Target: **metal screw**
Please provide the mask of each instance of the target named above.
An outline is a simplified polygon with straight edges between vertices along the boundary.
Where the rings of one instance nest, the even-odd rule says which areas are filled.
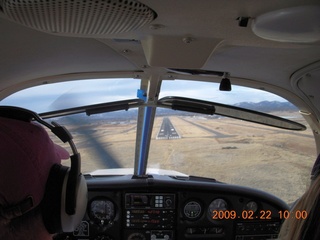
[[[187,44],[189,44],[194,41],[194,39],[190,37],[186,37],[182,39],[183,42]]]

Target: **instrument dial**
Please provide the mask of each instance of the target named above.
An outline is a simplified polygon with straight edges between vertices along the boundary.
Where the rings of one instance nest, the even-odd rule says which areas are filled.
[[[146,238],[143,234],[139,233],[135,233],[131,234],[128,238],[128,240],[146,240]]]
[[[210,221],[215,216],[217,211],[224,211],[228,209],[228,205],[226,201],[225,200],[221,198],[216,198],[218,199],[213,200],[210,204],[208,208],[208,214]]]
[[[115,216],[115,208],[114,204],[110,200],[104,199],[97,199],[93,201],[92,200],[90,207],[90,213],[91,219],[98,223],[102,225],[109,222],[113,221],[113,220]]]
[[[246,204],[245,208],[246,210],[253,211],[253,213],[256,213],[258,209],[258,204],[254,201],[250,201]]]
[[[184,207],[184,215],[189,219],[196,219],[200,216],[202,211],[201,206],[198,202],[194,201],[190,201],[189,203],[188,201]]]

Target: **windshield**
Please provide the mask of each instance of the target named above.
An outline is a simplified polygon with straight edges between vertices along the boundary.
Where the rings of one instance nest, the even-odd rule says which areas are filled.
[[[1,105],[12,105],[27,108],[38,113],[59,110],[87,105],[96,104],[132,98],[136,98],[137,90],[140,86],[140,81],[137,79],[119,78],[121,79],[98,79],[82,80],[42,85],[21,90],[1,101]]]
[[[216,179],[218,181],[256,188],[274,194],[288,203],[295,201],[305,190],[309,183],[310,170],[314,160],[315,150],[315,145],[312,133],[309,129],[305,131],[291,131],[266,126],[217,115],[211,115],[180,111],[176,111],[166,108],[158,107],[155,114],[148,160],[148,168],[172,170],[190,175]],[[101,169],[127,168],[132,174],[135,165],[136,153],[137,126],[139,113],[138,108],[133,108],[126,111],[114,111],[88,116],[84,113],[52,118],[46,121],[56,121],[67,127],[74,137],[75,143],[82,157],[82,171],[86,173]],[[2,101],[2,105],[13,105],[28,108],[39,113],[68,108],[127,99],[137,98],[137,91],[140,87],[140,81],[136,79],[87,80],[87,86],[82,79],[83,88],[78,87],[76,82],[53,84],[27,89],[10,96]],[[220,92],[218,84],[195,81],[182,81],[163,81],[159,97],[175,96],[188,97],[222,103],[273,114],[305,124],[303,117],[299,114],[298,109],[284,99],[264,91],[234,86],[231,92]]]

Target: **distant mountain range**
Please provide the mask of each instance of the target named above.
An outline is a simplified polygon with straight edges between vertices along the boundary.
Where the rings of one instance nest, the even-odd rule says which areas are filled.
[[[243,102],[235,104],[233,105],[235,106],[248,109],[253,110],[264,112],[284,111],[299,111],[297,110],[299,109],[289,102],[269,101],[264,101],[256,103],[250,102]]]

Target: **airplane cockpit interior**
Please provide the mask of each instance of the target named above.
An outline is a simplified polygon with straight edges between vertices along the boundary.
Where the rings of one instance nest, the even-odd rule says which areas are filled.
[[[56,240],[256,240],[278,239],[282,224],[289,219],[302,223],[311,217],[310,208],[293,208],[311,184],[311,171],[320,152],[320,4],[318,0],[242,0],[217,1],[213,0],[0,0],[0,117],[24,113],[33,121],[44,126],[53,141],[67,149],[70,154],[81,156],[61,163],[71,168],[69,177],[82,176],[87,188],[87,199],[73,199],[83,210],[78,226],[56,233],[52,238]],[[60,125],[69,131],[61,134],[55,131]],[[71,137],[62,142],[66,135]]]

